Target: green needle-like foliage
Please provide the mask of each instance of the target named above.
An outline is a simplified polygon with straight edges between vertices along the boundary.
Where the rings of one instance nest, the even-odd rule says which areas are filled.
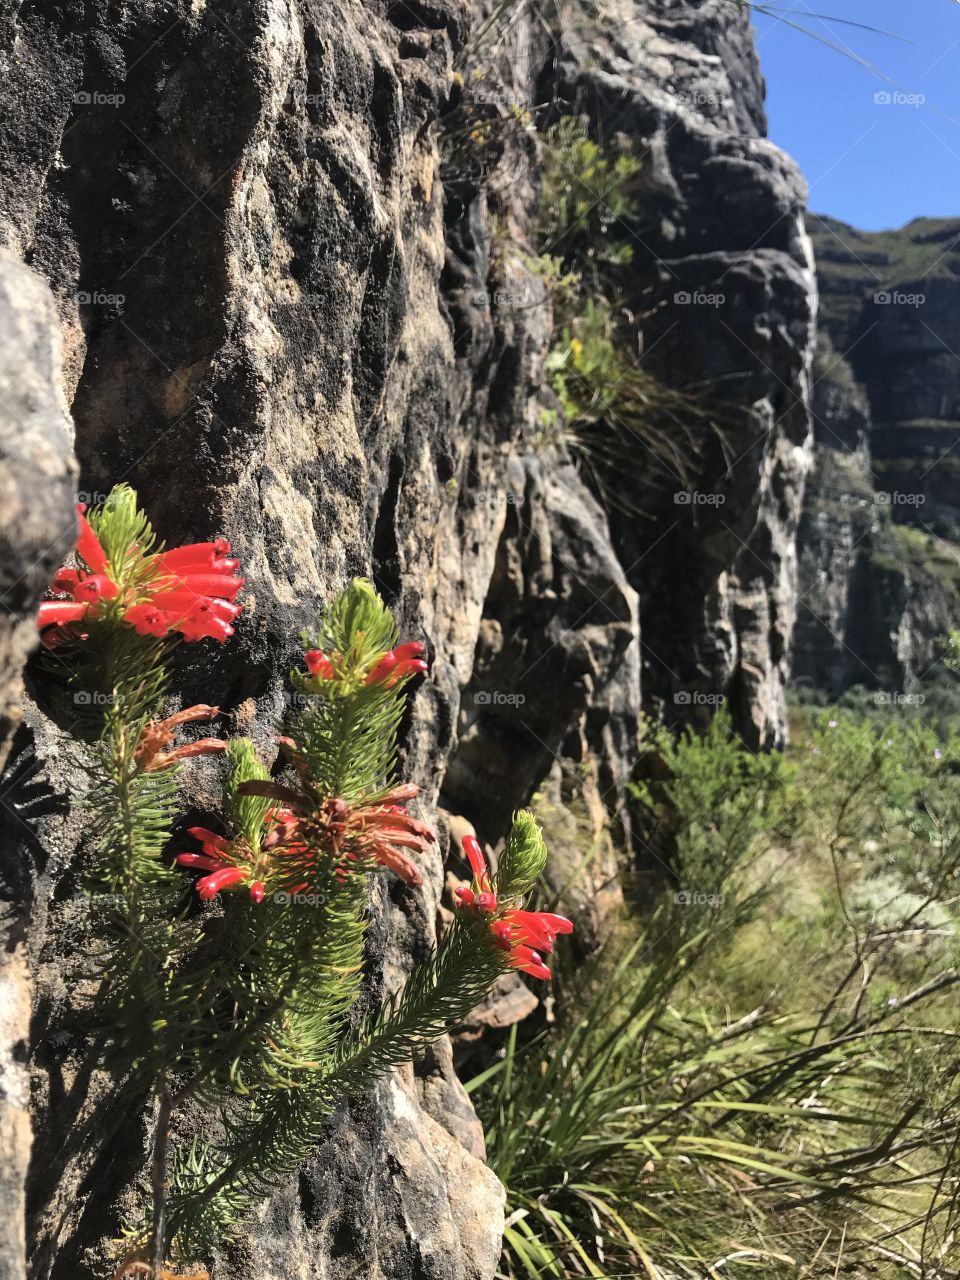
[[[436,837],[405,808],[418,789],[395,779],[398,735],[409,680],[426,672],[422,644],[399,645],[396,624],[369,582],[357,578],[328,605],[302,670],[291,675],[304,703],[279,743],[289,764],[289,782],[273,780],[248,739],[173,744],[178,725],[213,718],[218,708],[196,705],[161,720],[169,654],[178,639],[228,638],[239,585],[226,543],[203,543],[163,554],[132,490],[120,485],[81,528],[76,568],[61,571],[55,588],[73,598],[47,608],[56,656],[85,718],[82,735],[91,738],[89,808],[97,858],[94,870],[106,957],[97,1013],[108,1062],[117,1075],[157,1100],[150,1211],[133,1231],[134,1249],[126,1260],[159,1275],[170,1252],[190,1261],[226,1237],[256,1201],[303,1162],[322,1138],[325,1121],[344,1095],[365,1089],[464,1017],[511,962],[547,972],[526,944],[537,918],[512,913],[542,871],[546,850],[531,815],[518,814],[493,885],[484,871],[434,953],[382,1007],[361,1018],[355,1010],[363,981],[369,874],[390,868],[415,889],[423,880],[416,858]],[[183,759],[208,752],[226,755],[221,813],[189,831],[202,852],[172,849]],[[173,1114],[189,1103],[207,1115],[211,1131],[183,1148],[168,1150]],[[199,871],[196,891],[209,910],[197,910],[182,874]],[[552,933],[531,939],[548,947]]]

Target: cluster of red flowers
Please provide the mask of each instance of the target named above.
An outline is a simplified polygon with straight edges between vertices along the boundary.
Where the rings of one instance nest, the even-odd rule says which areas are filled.
[[[573,923],[565,917],[548,912],[532,912],[500,907],[491,883],[485,857],[477,839],[469,834],[462,838],[462,846],[473,873],[473,886],[456,889],[456,895],[461,908],[480,912],[489,918],[490,929],[498,946],[509,953],[507,964],[536,978],[548,980],[551,974],[543,959],[543,954],[551,954],[556,936],[573,932]]]
[[[252,901],[259,904],[263,901],[266,891],[265,885],[252,865],[253,859],[252,852],[243,840],[230,840],[201,826],[188,828],[189,834],[201,842],[201,854],[185,852],[176,857],[177,864],[190,869],[200,869],[210,873],[198,880],[195,887],[200,898],[207,901],[212,900],[222,890],[246,886]]]
[[[409,676],[428,673],[428,666],[424,660],[425,648],[420,642],[408,642],[388,651],[380,656],[364,677],[364,683],[368,685],[381,684],[389,688]],[[339,653],[325,655],[321,649],[307,651],[304,656],[310,676],[319,681],[329,681],[342,679],[344,675],[344,661]]]
[[[111,566],[106,553],[84,513],[86,507],[78,505],[80,530],[76,549],[83,567],[59,569],[51,589],[69,599],[40,604],[39,623],[40,630],[78,623],[109,613],[130,624],[139,635],[161,637],[176,632],[189,641],[211,638],[223,642],[233,634],[232,623],[241,609],[234,601],[245,580],[234,575],[238,562],[230,557],[230,544],[223,540],[192,544],[170,551],[137,557],[137,548],[130,549],[130,564],[137,572],[126,572],[127,566]],[[58,631],[47,631],[44,642],[50,648],[58,642]]]
[[[231,840],[198,826],[189,830],[201,843],[202,853],[182,853],[177,858],[178,865],[210,871],[195,886],[201,899],[210,900],[222,890],[247,888],[253,902],[262,903],[267,889],[292,895],[311,891],[324,871],[331,871],[342,884],[351,873],[362,872],[376,865],[387,867],[413,887],[422,884],[422,874],[406,850],[423,853],[436,838],[432,830],[409,814],[401,802],[414,799],[420,790],[414,783],[397,786],[373,804],[352,806],[339,797],[319,802],[308,794],[270,781],[251,781],[240,784],[239,793],[278,800],[282,805],[266,814],[267,832],[256,854],[242,838]]]

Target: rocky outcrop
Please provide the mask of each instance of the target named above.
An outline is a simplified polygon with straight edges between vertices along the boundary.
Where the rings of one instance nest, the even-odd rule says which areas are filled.
[[[624,515],[614,519],[614,538],[629,579],[640,595],[645,702],[671,722],[703,722],[726,699],[742,736],[752,747],[778,745],[785,737],[783,694],[796,597],[795,533],[812,444],[807,390],[817,298],[804,221],[805,186],[794,164],[763,137],[762,85],[747,18],[719,0],[686,5],[607,6],[608,40],[598,40],[593,29],[573,25],[559,44],[559,99],[638,141],[642,216],[628,228],[633,257],[625,285],[626,303],[638,318],[638,346],[646,369],[672,387],[685,388],[702,400],[700,428],[682,472],[648,450],[628,464],[642,473],[623,480]],[[667,413],[665,428],[677,435],[681,425]]]
[[[940,637],[960,619],[960,508],[957,449],[960,444],[960,376],[955,359],[960,262],[960,222],[921,219],[896,232],[863,233],[827,218],[811,218],[822,294],[822,350],[815,381],[816,469],[808,491],[799,542],[801,562],[800,613],[795,645],[797,677],[835,694],[857,684],[891,697],[909,690],[937,670]]]
[[[769,745],[783,738],[783,680],[793,607],[793,532],[808,455],[807,383],[813,298],[797,171],[763,136],[761,84],[745,18],[717,0],[683,6],[631,3],[587,31],[579,5],[554,29],[534,7],[497,27],[497,4],[440,0],[230,0],[218,5],[148,0],[129,11],[98,0],[77,7],[13,5],[2,21],[5,107],[0,116],[0,236],[51,285],[64,349],[59,375],[74,415],[81,491],[93,501],[119,479],[131,482],[170,543],[226,534],[247,574],[245,612],[230,650],[181,671],[184,697],[219,703],[268,755],[300,629],[348,575],[370,572],[409,636],[427,641],[433,672],[411,705],[402,767],[423,786],[428,820],[441,802],[495,846],[513,809],[541,788],[548,806],[582,804],[582,827],[603,843],[601,890],[614,857],[603,815],[622,839],[630,834],[624,799],[641,702],[686,719],[728,697],[745,738]],[[529,261],[539,173],[536,127],[502,128],[481,155],[450,146],[450,118],[479,68],[490,118],[510,121],[514,102],[588,111],[605,129],[622,131],[644,160],[642,219],[628,230],[637,249],[625,285],[651,369],[668,385],[705,387],[714,406],[686,493],[660,465],[624,481],[644,491],[643,517],[612,521],[565,451],[538,447],[544,361],[551,343],[550,299]],[[35,1105],[28,1250],[34,1280],[109,1275],[109,1249],[145,1159],[140,1109],[89,1066],[74,996],[96,985],[82,958],[89,918],[81,885],[90,854],[72,798],[83,785],[65,727],[49,716],[37,673],[13,764],[21,819],[4,823],[3,870],[16,871],[15,918],[29,949],[35,989],[31,1056]],[[446,1044],[406,1073],[343,1105],[313,1161],[215,1261],[214,1275],[490,1278],[496,1268],[503,1201]],[[438,853],[421,894],[378,888],[371,905],[370,998],[396,987],[434,935],[445,875]],[[15,503],[44,487],[35,536],[60,512],[70,446],[64,441],[10,480]],[[52,544],[18,606],[29,612],[61,549]],[[25,377],[50,380],[50,358],[25,342]],[[8,553],[14,579],[35,525],[21,522]],[[199,770],[185,801],[199,801],[212,779]],[[724,294],[720,305],[682,299],[703,292]]]
[[[65,550],[71,546],[74,534],[73,495],[75,480],[70,421],[59,381],[60,354],[53,305],[47,287],[32,271],[8,255],[0,253],[0,603],[0,766],[4,763],[23,713],[22,668],[36,642],[35,609]],[[0,1149],[3,1153],[0,1180],[0,1274],[16,1276],[21,1270],[24,1246],[26,1172],[30,1151],[29,1085],[30,1001],[27,924],[21,909],[24,876],[10,854],[30,834],[7,781],[0,792],[3,855],[0,878],[3,906],[0,916]]]

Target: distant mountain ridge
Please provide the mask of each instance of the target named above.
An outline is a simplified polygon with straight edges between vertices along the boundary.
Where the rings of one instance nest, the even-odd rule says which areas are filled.
[[[916,219],[897,231],[863,232],[832,218],[810,214],[807,225],[815,247],[820,295],[820,335],[814,391],[816,453],[799,538],[801,608],[795,640],[796,676],[837,693],[853,684],[900,691],[936,669],[939,635],[960,620],[960,219]]]

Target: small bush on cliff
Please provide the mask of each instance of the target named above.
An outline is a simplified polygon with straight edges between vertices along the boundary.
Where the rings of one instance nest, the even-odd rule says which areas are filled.
[[[642,355],[642,321],[622,299],[622,269],[634,259],[634,224],[640,216],[639,184],[642,165],[619,138],[602,145],[591,138],[585,117],[564,117],[542,133],[542,191],[536,232],[543,278],[563,285],[551,289],[556,334],[545,368],[567,426],[561,437],[583,461],[597,490],[608,504],[631,511],[643,505],[641,490],[665,472],[680,485],[688,484],[697,458],[711,437],[723,441],[722,426],[729,414],[689,389],[670,388],[644,366]],[[543,435],[555,440],[557,430]]]
[[[130,1092],[152,1095],[155,1113],[150,1210],[131,1228],[132,1244],[117,1274],[164,1275],[168,1254],[190,1261],[211,1251],[260,1198],[300,1165],[320,1140],[325,1120],[341,1097],[363,1089],[464,1017],[506,969],[550,978],[543,957],[571,923],[554,914],[522,911],[520,903],[543,869],[547,850],[531,815],[517,814],[493,879],[476,839],[463,840],[474,882],[460,889],[454,922],[433,953],[415,969],[402,989],[363,1018],[355,1011],[362,981],[369,876],[390,871],[414,888],[423,882],[417,860],[436,836],[407,810],[419,788],[395,779],[398,731],[409,683],[427,672],[421,643],[400,644],[393,619],[368,582],[356,579],[330,603],[293,679],[301,707],[278,740],[290,781],[273,781],[248,739],[207,738],[174,745],[183,726],[216,719],[219,708],[201,704],[162,716],[172,651],[178,643],[230,639],[243,583],[227,543],[211,542],[163,551],[130,489],[120,485],[88,520],[81,509],[76,565],[58,572],[54,599],[40,607],[43,642],[88,720],[90,790],[85,799],[97,847],[93,879],[101,894],[103,980],[90,1019],[95,1048]],[[225,759],[222,805],[207,825],[188,828],[194,848],[174,854],[181,770],[191,758],[214,755]],[[170,1144],[174,1116],[188,1108],[206,1121],[191,1143]],[[193,904],[184,892],[184,874],[198,873]]]
[[[470,1088],[486,1123],[491,1162],[509,1189],[503,1272],[514,1277],[755,1276],[916,1275],[943,1280],[952,1273],[960,1184],[960,1026],[955,1005],[958,960],[956,903],[960,871],[960,740],[937,741],[924,729],[885,725],[827,710],[805,729],[788,762],[761,761],[740,751],[721,725],[700,739],[663,744],[659,781],[645,792],[648,806],[670,825],[683,867],[680,894],[672,885],[654,892],[638,938],[621,931],[592,963],[559,983],[556,1021],[525,1042],[514,1032],[503,1058],[477,1077]]]

